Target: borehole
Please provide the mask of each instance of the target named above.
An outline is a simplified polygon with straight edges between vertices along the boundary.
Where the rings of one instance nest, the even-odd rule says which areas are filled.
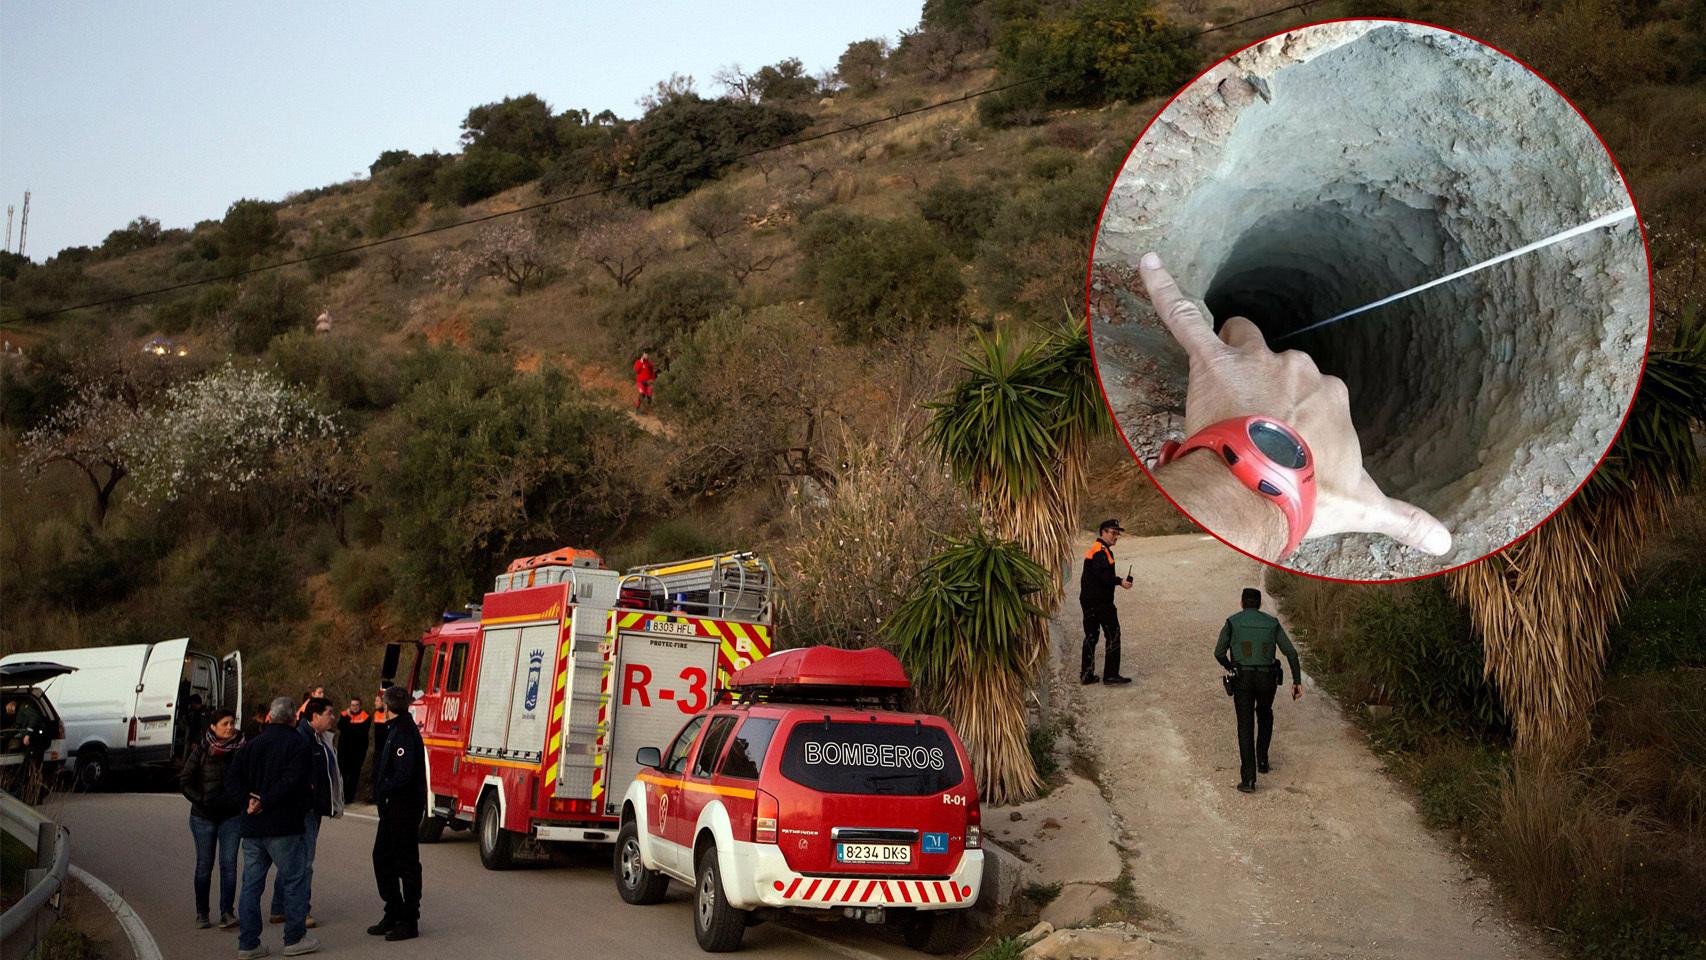
[[[1174,102],[1134,152],[1115,185],[1097,242],[1097,263],[1132,264],[1145,250],[1159,251],[1188,295],[1201,298],[1218,322],[1238,314],[1253,320],[1276,349],[1299,349],[1348,385],[1366,467],[1389,495],[1423,505],[1453,529],[1458,548],[1443,563],[1466,562],[1505,544],[1545,517],[1589,473],[1613,438],[1633,391],[1645,345],[1648,309],[1644,250],[1632,221],[1588,234],[1329,326],[1281,340],[1291,331],[1524,245],[1630,203],[1609,156],[1567,102],[1519,64],[1468,38],[1415,25],[1365,21],[1308,28],[1249,49],[1210,71]],[[1121,367],[1122,358],[1176,347],[1117,324],[1097,324],[1098,364],[1121,427],[1136,448],[1179,434],[1177,410],[1159,414],[1135,370],[1183,371],[1177,362]],[[1421,555],[1351,538],[1305,546],[1294,567],[1358,578],[1413,574],[1441,565]]]

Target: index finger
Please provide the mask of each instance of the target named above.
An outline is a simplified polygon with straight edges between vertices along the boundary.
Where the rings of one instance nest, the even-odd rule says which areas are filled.
[[[1139,263],[1139,273],[1156,313],[1187,353],[1194,357],[1207,355],[1223,346],[1202,310],[1182,294],[1173,278],[1163,267],[1159,256],[1152,252],[1144,254]]]

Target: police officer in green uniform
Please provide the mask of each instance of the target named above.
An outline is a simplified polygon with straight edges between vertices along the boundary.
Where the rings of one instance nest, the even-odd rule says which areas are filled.
[[[1302,697],[1299,661],[1296,651],[1277,618],[1260,611],[1261,595],[1259,590],[1247,588],[1242,591],[1242,609],[1228,618],[1220,632],[1214,655],[1223,668],[1233,673],[1232,684],[1237,723],[1241,777],[1237,790],[1248,793],[1255,791],[1256,773],[1267,773],[1270,769],[1268,757],[1273,725],[1272,703],[1283,676],[1276,654],[1276,646],[1285,656],[1291,668],[1293,701]]]

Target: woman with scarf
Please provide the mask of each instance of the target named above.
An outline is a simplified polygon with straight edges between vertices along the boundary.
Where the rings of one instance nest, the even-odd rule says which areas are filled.
[[[211,927],[209,904],[210,883],[216,851],[220,870],[220,928],[231,928],[237,923],[234,910],[240,831],[245,798],[233,797],[226,788],[226,772],[233,753],[245,743],[232,710],[221,709],[214,712],[200,740],[193,745],[179,773],[179,782],[183,794],[191,802],[190,825],[196,849],[194,884],[196,903],[196,927],[204,929]]]

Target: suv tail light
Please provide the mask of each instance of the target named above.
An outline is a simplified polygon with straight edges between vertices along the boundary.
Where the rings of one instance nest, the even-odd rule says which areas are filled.
[[[753,842],[776,844],[778,835],[779,804],[776,798],[763,790],[756,790],[756,807],[753,832]]]
[[[138,727],[137,718],[133,716],[129,719],[127,745],[134,746],[137,736]]]
[[[967,809],[967,823],[965,831],[965,849],[981,849],[981,813],[979,804],[974,797]]]

